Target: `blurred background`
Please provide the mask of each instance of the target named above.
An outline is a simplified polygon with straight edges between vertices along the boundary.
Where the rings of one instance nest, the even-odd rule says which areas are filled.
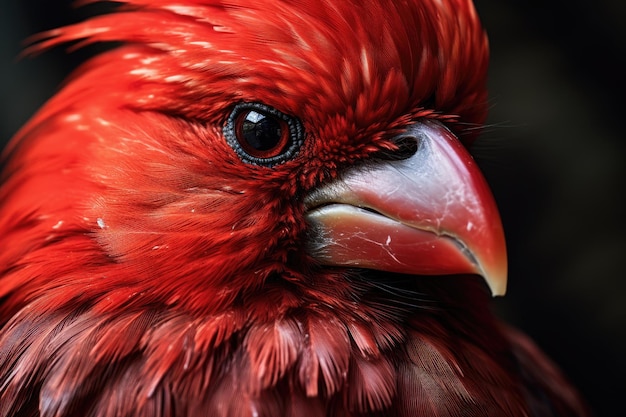
[[[626,188],[626,118],[626,0],[476,0],[476,5],[490,37],[492,53],[490,76],[491,113],[487,130],[472,150],[493,189],[500,208],[507,235],[510,267],[510,283],[507,296],[493,301],[501,315],[531,335],[581,390],[598,417],[626,416],[622,395],[626,395],[626,212],[623,201]],[[60,47],[34,58],[17,59],[25,38],[35,33],[83,19],[89,15],[111,9],[110,5],[97,4],[73,9],[71,0],[1,0],[0,27],[0,148],[56,89],[67,73],[99,48],[93,47],[68,54]]]

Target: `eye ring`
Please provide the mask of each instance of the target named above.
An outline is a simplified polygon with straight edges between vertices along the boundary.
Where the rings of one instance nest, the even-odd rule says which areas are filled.
[[[229,116],[223,131],[226,141],[243,161],[250,164],[271,167],[284,162],[294,157],[298,152],[304,140],[304,131],[300,122],[297,118],[285,114],[267,105],[260,103],[248,102],[250,103],[240,103],[235,106]]]

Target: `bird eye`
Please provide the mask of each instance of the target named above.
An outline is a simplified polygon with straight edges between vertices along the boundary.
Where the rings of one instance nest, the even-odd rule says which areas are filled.
[[[284,114],[273,108],[260,103],[240,103],[234,107],[224,128],[224,134],[227,141],[243,161],[252,164],[272,167],[294,157],[303,142],[303,129],[298,119]]]

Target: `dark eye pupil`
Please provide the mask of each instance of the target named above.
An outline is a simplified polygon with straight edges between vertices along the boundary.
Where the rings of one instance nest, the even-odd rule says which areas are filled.
[[[245,140],[250,147],[259,151],[266,151],[275,147],[281,140],[283,132],[280,121],[273,117],[251,110],[246,114],[241,126],[241,132]]]
[[[290,116],[262,103],[238,103],[232,110],[223,131],[226,141],[244,162],[260,166],[271,167],[291,159],[298,151],[304,141],[304,131],[300,122],[297,118]]]

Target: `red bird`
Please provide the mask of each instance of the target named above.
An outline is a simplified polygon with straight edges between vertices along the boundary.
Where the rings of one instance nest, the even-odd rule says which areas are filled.
[[[485,182],[465,147],[486,116],[487,41],[470,0],[259,1],[239,0],[124,0],[117,12],[44,34],[35,51],[66,42],[121,41],[123,45],[86,63],[19,133],[5,152],[0,201],[0,417],[375,416],[585,416],[585,407],[554,366],[523,336],[500,323],[489,311],[489,297],[506,291],[505,243],[496,207]]]

